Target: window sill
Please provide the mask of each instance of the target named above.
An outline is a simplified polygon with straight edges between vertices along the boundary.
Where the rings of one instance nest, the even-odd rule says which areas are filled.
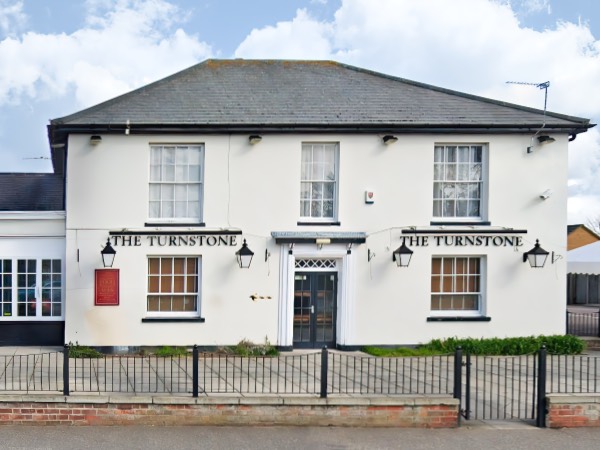
[[[146,317],[141,319],[141,323],[156,323],[160,322],[165,323],[188,322],[195,322],[204,323],[206,318],[200,317]]]
[[[487,322],[491,321],[491,317],[485,316],[431,316],[427,318],[427,322],[449,322],[447,321],[456,322]]]
[[[143,223],[145,227],[205,227],[205,223],[203,222],[152,222]]]
[[[298,227],[299,226],[339,226],[342,224],[339,222],[302,222],[301,221],[297,222]]]
[[[463,225],[468,226],[491,226],[491,222],[487,221],[470,221],[450,220],[443,221],[431,221],[430,224],[432,226],[442,226],[446,225],[457,226]]]

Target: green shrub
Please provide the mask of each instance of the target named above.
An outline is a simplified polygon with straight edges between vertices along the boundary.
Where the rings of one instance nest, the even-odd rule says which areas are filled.
[[[188,350],[186,348],[180,347],[163,346],[154,351],[154,355],[161,357],[184,356],[188,354]]]
[[[519,355],[535,353],[545,344],[549,354],[578,354],[582,352],[584,348],[584,343],[580,338],[568,335],[553,335],[551,336],[536,336],[505,338],[465,338],[461,339],[457,338],[450,338],[443,340],[435,339],[423,346],[425,348],[442,353],[453,353],[459,345],[462,348],[463,352],[475,355]]]
[[[584,349],[584,341],[575,336],[565,335],[553,335],[549,336],[536,336],[505,338],[458,338],[436,339],[415,349],[409,348],[388,348],[366,347],[362,350],[373,356],[424,356],[453,353],[459,345],[462,349],[463,353],[475,355],[520,355],[536,353],[544,344],[549,354],[580,354]]]
[[[69,358],[100,358],[104,357],[104,354],[90,347],[86,346],[80,346],[77,341],[75,344],[69,342],[68,346]]]

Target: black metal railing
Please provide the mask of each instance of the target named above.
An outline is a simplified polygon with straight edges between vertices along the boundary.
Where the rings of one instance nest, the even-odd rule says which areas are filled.
[[[600,357],[587,355],[546,355],[545,347],[534,355],[510,356],[474,356],[465,354],[459,349],[452,355],[420,357],[377,357],[331,351],[325,348],[320,351],[274,356],[254,356],[246,357],[218,354],[200,353],[196,346],[191,354],[169,357],[150,356],[108,355],[98,358],[70,358],[67,345],[63,351],[30,355],[0,356],[0,392],[55,391],[68,395],[72,392],[90,392],[159,393],[195,396],[213,394],[301,394],[325,397],[329,395],[451,395],[460,401],[462,415],[467,419],[535,419],[538,426],[544,426],[546,393],[600,393]]]
[[[452,394],[454,387],[454,355],[445,355],[422,357],[377,357],[336,353],[329,353],[328,393],[339,394]]]
[[[193,360],[191,356],[174,356],[162,357],[153,355],[147,356],[117,355],[97,358],[70,358],[69,371],[69,380],[64,382],[64,386],[70,386],[71,392],[113,392],[136,393],[169,393],[173,394],[186,393],[192,393],[193,386],[192,371]]]
[[[600,393],[600,357],[587,355],[549,355],[547,363],[547,393]]]
[[[567,329],[567,334],[578,336],[587,336],[600,337],[600,314],[598,311],[592,312],[575,312],[567,311],[566,325]]]
[[[288,355],[275,357],[261,356],[251,356],[247,357],[215,354],[200,354],[197,360],[198,388],[198,393],[227,393],[294,394],[319,394],[321,381],[321,356],[320,351],[301,355]]]
[[[462,410],[463,416],[467,419],[493,420],[516,419],[535,419],[537,403],[538,355],[502,356],[476,356],[467,354],[464,361]]]
[[[45,353],[26,355],[0,355],[0,391],[30,392],[31,391],[62,391],[62,354],[59,352],[49,352]]]

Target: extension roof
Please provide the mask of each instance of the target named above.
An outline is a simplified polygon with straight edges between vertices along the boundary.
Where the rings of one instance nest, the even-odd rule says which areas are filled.
[[[581,229],[587,232],[591,235],[600,239],[600,237],[596,231],[584,224],[570,224],[572,225],[567,225],[567,235],[569,235],[579,229]]]
[[[49,126],[49,138],[54,147],[64,142],[68,133],[124,133],[128,127],[131,133],[208,132],[289,132],[312,131],[337,132],[435,132],[486,133],[535,132],[545,123],[545,130],[573,134],[584,132],[592,126],[587,119],[549,112],[467,94],[387,75],[332,61],[264,60],[221,60],[211,59],[121,96],[68,116],[52,120]]]
[[[0,211],[64,211],[64,177],[50,173],[0,173]]]

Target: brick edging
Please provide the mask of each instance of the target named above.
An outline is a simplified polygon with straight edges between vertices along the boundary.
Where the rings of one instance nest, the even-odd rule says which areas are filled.
[[[123,395],[105,396],[76,395],[72,396],[42,395],[29,395],[0,395],[0,424],[23,424],[118,425],[134,424],[143,425],[283,425],[332,426],[357,426],[451,428],[458,426],[458,401],[448,396],[362,397],[330,397],[325,399],[299,396],[258,396],[236,397],[216,396],[194,398],[190,397],[156,396],[127,396]]]
[[[547,394],[547,410],[546,423],[549,428],[561,428],[566,427],[570,428],[577,427],[600,427],[600,394]]]

